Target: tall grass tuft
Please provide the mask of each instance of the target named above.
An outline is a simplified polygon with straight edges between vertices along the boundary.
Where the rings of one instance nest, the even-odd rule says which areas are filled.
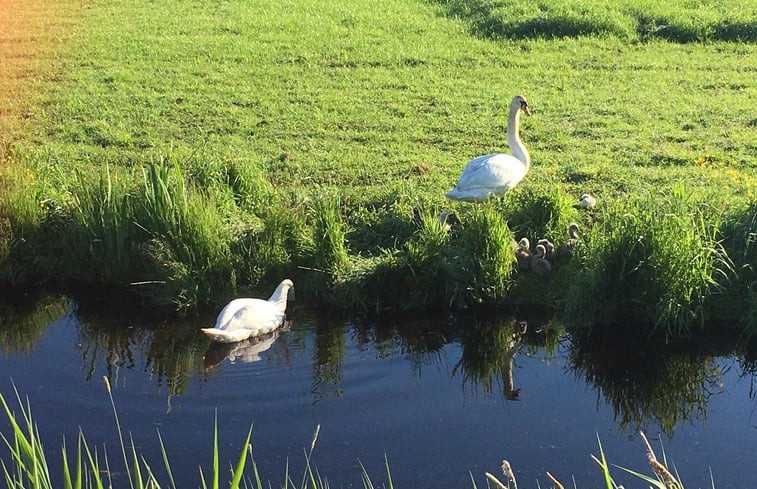
[[[45,255],[40,243],[36,238],[41,233],[40,229],[45,213],[43,206],[40,202],[41,191],[38,180],[33,172],[16,161],[11,152],[2,151],[0,157],[0,281],[15,284],[32,280],[37,268],[31,258]]]
[[[533,243],[542,238],[547,238],[557,243],[567,240],[567,229],[570,223],[576,221],[578,216],[575,206],[576,201],[560,191],[543,192],[524,188],[514,192],[501,204],[503,213],[516,238],[526,237]]]
[[[463,218],[464,222],[452,243],[455,248],[453,262],[454,266],[453,277],[454,282],[449,291],[449,303],[459,307],[463,307],[481,304],[494,305],[501,302],[510,286],[515,258],[513,244],[513,236],[504,217],[495,209],[489,206],[482,206],[476,208]]]
[[[662,330],[666,336],[684,335],[694,328],[702,328],[708,317],[705,305],[708,298],[719,289],[730,268],[728,257],[719,241],[721,214],[702,203],[691,201],[682,188],[677,188],[668,196],[654,199],[637,197],[624,204],[616,204],[590,232],[586,246],[580,248],[581,268],[565,298],[566,321],[579,329],[589,329],[596,323],[607,325],[635,325],[653,330]]]
[[[400,306],[409,309],[423,309],[435,306],[444,306],[447,299],[447,292],[449,285],[449,276],[451,272],[450,253],[450,234],[444,223],[431,213],[426,212],[421,215],[420,225],[413,237],[407,244],[407,265],[409,272],[408,296],[406,302]]]
[[[137,239],[135,235],[133,199],[123,184],[114,184],[114,176],[107,165],[96,175],[94,183],[87,175],[77,171],[76,184],[72,192],[72,225],[65,230],[66,236],[69,274],[83,282],[124,283],[128,281],[138,262],[134,249]]]
[[[143,189],[135,205],[135,222],[147,237],[145,249],[159,275],[148,278],[143,284],[150,288],[152,302],[172,304],[181,309],[198,304],[218,301],[217,293],[235,288],[236,278],[233,258],[230,251],[229,229],[217,203],[221,196],[213,193],[211,189],[203,192],[188,186],[178,165],[167,165],[162,162],[143,169]]]
[[[748,335],[757,335],[757,201],[750,204],[733,212],[726,220],[723,227],[724,245],[733,263],[733,275],[728,283],[726,292],[710,305],[723,319],[740,321]]]
[[[338,198],[331,196],[326,196],[322,198],[315,200],[311,212],[313,235],[312,248],[309,272],[305,281],[307,287],[312,287],[311,291],[314,297],[322,301],[327,300],[337,285],[347,277],[349,271],[350,263],[348,252],[345,240],[346,231],[341,212],[341,202]]]
[[[14,392],[21,413],[19,418],[11,409],[4,396],[0,393],[0,401],[12,433],[9,437],[0,432],[0,437],[8,449],[9,459],[0,461],[7,488],[24,489],[53,489],[54,485],[38,427],[33,418],[28,400],[24,403],[14,385]],[[100,489],[113,486],[112,474],[120,471],[118,467],[111,467],[107,452],[103,452],[103,463],[97,449],[90,448],[81,430],[72,456],[64,441],[61,453],[63,485],[66,489]],[[249,430],[236,463],[228,467],[228,472],[220,467],[217,416],[214,423],[211,457],[211,470],[207,478],[203,469],[199,469],[201,487],[219,489],[225,472],[229,478],[229,489],[247,488],[262,489],[273,486],[262,481],[254,459],[251,443],[252,425]],[[127,445],[119,419],[109,381],[104,378],[116,425],[122,461],[130,489],[153,489],[162,487],[158,477],[148,461],[138,453],[131,436]],[[670,472],[664,451],[662,461],[658,460],[650,444],[642,431],[641,435],[647,451],[647,459],[654,472],[654,477],[622,467],[626,471],[653,487],[664,489],[683,488],[678,475]],[[305,450],[305,466],[299,484],[295,483],[286,465],[282,487],[286,489],[328,489],[329,485],[312,463],[313,453],[320,429],[320,424],[315,429],[309,450]],[[607,489],[620,489],[610,474],[610,467],[598,436],[600,458],[591,455],[599,467]],[[486,472],[486,478],[498,488],[509,487],[510,481],[516,489],[518,485],[510,462],[503,460],[501,469],[508,482],[506,486],[491,473]],[[157,433],[169,488],[176,488],[173,472],[163,440]],[[360,463],[363,489],[371,489],[376,487],[362,464]],[[383,487],[394,488],[387,456],[385,459],[387,482]],[[545,473],[556,487],[564,487],[553,475]],[[477,487],[471,473],[471,487]],[[250,478],[247,466],[253,474]]]

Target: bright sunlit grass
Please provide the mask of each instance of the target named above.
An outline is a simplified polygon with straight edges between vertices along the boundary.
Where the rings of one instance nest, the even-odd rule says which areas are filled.
[[[502,304],[514,294],[531,301],[535,284],[506,266],[510,236],[562,240],[567,223],[580,217],[583,231],[612,229],[624,203],[642,194],[660,215],[682,212],[667,207],[674,185],[726,215],[720,234],[707,239],[726,242],[729,257],[743,249],[754,229],[745,216],[757,195],[755,48],[755,8],[730,0],[707,5],[564,1],[541,5],[514,1],[512,9],[480,1],[253,1],[158,3],[108,2],[84,7],[75,0],[66,0],[68,14],[58,27],[66,43],[39,42],[39,77],[32,86],[20,78],[13,87],[28,86],[34,97],[16,89],[14,108],[1,120],[0,173],[0,281],[13,284],[74,280],[114,285],[144,295],[150,303],[184,308],[221,303],[232,295],[292,276],[310,296],[347,308],[379,309],[379,304],[407,309]],[[470,158],[493,151],[504,151],[507,101],[517,92],[527,95],[534,116],[522,120],[522,137],[532,156],[531,172],[503,202],[488,204],[505,222],[472,205],[447,201],[444,196]],[[461,221],[448,240],[438,240],[423,222],[443,210],[457,214]],[[733,268],[736,298],[753,297],[751,254]],[[559,305],[557,294],[580,269],[567,265],[555,271],[542,305]],[[577,215],[572,206],[586,191],[600,198],[597,211]],[[408,294],[414,276],[424,281],[443,280],[443,290]],[[17,30],[8,36],[29,43]],[[672,251],[669,262],[687,255]],[[477,233],[494,233],[478,243]]]

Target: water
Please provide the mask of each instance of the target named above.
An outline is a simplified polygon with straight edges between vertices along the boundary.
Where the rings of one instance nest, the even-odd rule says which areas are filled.
[[[756,362],[725,348],[695,352],[674,347],[661,352],[633,346],[626,340],[599,340],[593,345],[572,344],[556,327],[537,319],[502,317],[484,321],[469,317],[434,317],[419,321],[386,321],[379,324],[357,324],[337,318],[319,318],[306,311],[295,310],[288,327],[268,339],[237,346],[235,352],[211,347],[197,329],[212,322],[212,314],[198,319],[167,321],[111,310],[106,314],[61,297],[46,297],[33,304],[0,310],[0,391],[14,405],[13,385],[29,400],[55,475],[60,473],[59,449],[64,438],[71,448],[80,427],[91,446],[107,448],[116,487],[129,487],[121,465],[114,416],[102,377],[109,377],[121,425],[166,485],[157,432],[165,443],[177,487],[199,487],[198,466],[207,474],[211,472],[214,420],[216,416],[221,460],[235,463],[251,424],[255,459],[265,480],[280,488],[288,462],[294,481],[299,482],[315,428],[321,426],[311,460],[332,487],[361,487],[361,462],[376,485],[387,484],[385,456],[396,488],[467,488],[472,474],[479,488],[485,486],[484,471],[500,475],[501,460],[510,460],[521,487],[550,487],[544,472],[550,471],[568,487],[602,487],[600,473],[589,454],[599,455],[597,435],[610,462],[651,474],[638,430],[644,428],[661,458],[660,444],[679,470],[687,488],[710,487],[710,466],[718,488],[757,488],[757,427]],[[629,487],[644,485],[614,468],[615,480]],[[9,423],[3,417],[0,430],[9,435]]]

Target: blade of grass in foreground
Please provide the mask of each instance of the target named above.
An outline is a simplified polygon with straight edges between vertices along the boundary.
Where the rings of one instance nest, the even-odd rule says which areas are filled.
[[[105,375],[103,378],[112,408],[119,438],[124,465],[129,481],[129,488],[134,489],[134,485],[129,467],[128,458],[127,456],[121,427],[114,401],[109,380]]]
[[[64,489],[81,489],[82,481],[81,458],[81,438],[79,438],[77,444],[77,449],[75,461],[76,461],[76,478],[72,483],[65,442],[65,438],[64,440],[62,450],[62,455],[64,478]]]
[[[176,487],[168,458],[166,449],[159,431],[158,429],[157,433],[162,455],[163,460],[166,471],[168,475],[171,488],[176,489]]]
[[[247,448],[249,444],[251,437],[253,427],[251,425],[246,439],[236,468],[233,473],[233,477],[231,482],[230,489],[238,489],[240,482],[242,478],[246,460],[247,452]]]
[[[597,438],[601,460],[598,459],[592,455],[592,459],[599,465],[602,470],[603,477],[605,482],[606,489],[612,489],[617,487],[610,475],[608,465],[598,433],[597,434]]]
[[[217,420],[217,409],[216,411],[214,421],[214,431],[213,454],[213,482],[212,489],[219,489],[219,462],[218,443]]]

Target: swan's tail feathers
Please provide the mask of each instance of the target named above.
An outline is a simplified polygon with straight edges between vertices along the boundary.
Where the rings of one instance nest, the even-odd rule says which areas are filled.
[[[459,191],[457,187],[456,187],[451,190],[445,194],[446,197],[453,200],[463,200],[465,196],[466,195]]]
[[[461,191],[457,186],[451,190],[444,195],[451,200],[455,200],[467,202],[481,202],[485,201],[488,196],[488,192],[479,192]]]
[[[241,340],[237,336],[230,332],[215,328],[201,328],[201,331],[205,334],[212,340],[219,343],[233,343]]]

